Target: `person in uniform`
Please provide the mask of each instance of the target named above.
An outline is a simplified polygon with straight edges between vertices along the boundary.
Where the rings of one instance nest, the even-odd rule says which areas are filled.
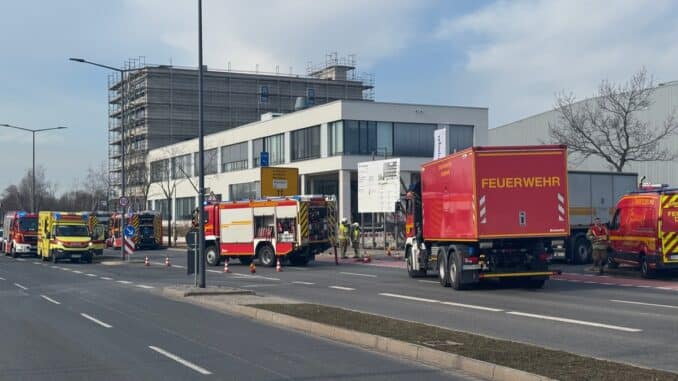
[[[360,226],[358,222],[354,222],[352,226],[351,234],[351,238],[352,246],[354,251],[354,255],[353,258],[359,258],[359,247],[361,235],[361,231]]]
[[[347,258],[347,251],[349,240],[349,224],[347,218],[342,218],[341,222],[339,226],[339,232],[338,236],[341,253],[341,258]]]
[[[590,227],[587,233],[587,237],[592,244],[593,271],[597,270],[599,274],[603,274],[605,265],[607,262],[607,255],[609,234],[607,229],[601,222],[600,218],[594,218],[594,225]]]

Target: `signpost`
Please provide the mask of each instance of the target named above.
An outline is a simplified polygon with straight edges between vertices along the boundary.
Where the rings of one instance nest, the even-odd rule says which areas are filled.
[[[129,225],[125,227],[124,232],[124,245],[123,243],[125,253],[129,255],[133,254],[135,249],[135,245],[133,237],[134,237],[135,233],[135,228],[133,225]]]
[[[358,209],[359,213],[391,213],[395,211],[395,203],[400,200],[400,158],[391,159],[358,163]]]
[[[269,165],[269,153],[264,151],[262,152],[260,152],[260,167],[268,167]]]
[[[446,127],[441,129],[434,130],[434,153],[433,160],[441,159],[447,155],[447,131]]]
[[[261,171],[260,182],[260,195],[263,197],[276,197],[299,195],[298,177],[299,178],[298,168],[267,167],[263,167],[259,170]]]

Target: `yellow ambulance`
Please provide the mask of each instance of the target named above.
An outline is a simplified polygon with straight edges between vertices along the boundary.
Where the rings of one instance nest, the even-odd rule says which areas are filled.
[[[38,231],[38,255],[44,261],[50,260],[54,263],[60,260],[68,259],[74,262],[85,261],[83,262],[92,263],[93,251],[91,245],[91,237],[88,225],[88,215],[80,213],[71,213],[48,211],[41,211],[39,214]]]

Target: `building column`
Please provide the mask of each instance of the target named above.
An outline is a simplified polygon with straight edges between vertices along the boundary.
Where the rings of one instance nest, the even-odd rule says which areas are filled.
[[[351,216],[351,196],[350,192],[351,172],[348,170],[340,170],[338,173],[339,180],[338,183],[339,192],[338,196],[339,210],[339,219],[346,218],[350,220]]]
[[[291,138],[291,134],[288,130],[288,132],[284,132],[283,140],[284,148],[284,162],[287,164],[291,163],[292,151]]]
[[[247,146],[248,158],[247,157],[248,167],[249,169],[254,168],[254,163],[253,156],[254,158],[253,146],[253,142],[252,140],[248,140],[247,142]]]
[[[329,137],[328,131],[329,131],[328,125],[327,123],[323,123],[320,127],[320,153],[322,158],[324,158],[328,157]]]
[[[301,174],[299,177],[300,187],[299,186],[300,194],[303,195],[307,194],[306,189],[306,176],[305,174]]]

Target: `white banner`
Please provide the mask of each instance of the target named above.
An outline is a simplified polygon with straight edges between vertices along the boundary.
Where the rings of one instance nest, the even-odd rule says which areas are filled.
[[[434,130],[434,152],[433,161],[447,156],[447,131],[446,127],[441,129]]]
[[[386,213],[395,211],[395,204],[400,198],[400,158],[376,161],[364,162],[358,164],[358,209],[359,213]]]

